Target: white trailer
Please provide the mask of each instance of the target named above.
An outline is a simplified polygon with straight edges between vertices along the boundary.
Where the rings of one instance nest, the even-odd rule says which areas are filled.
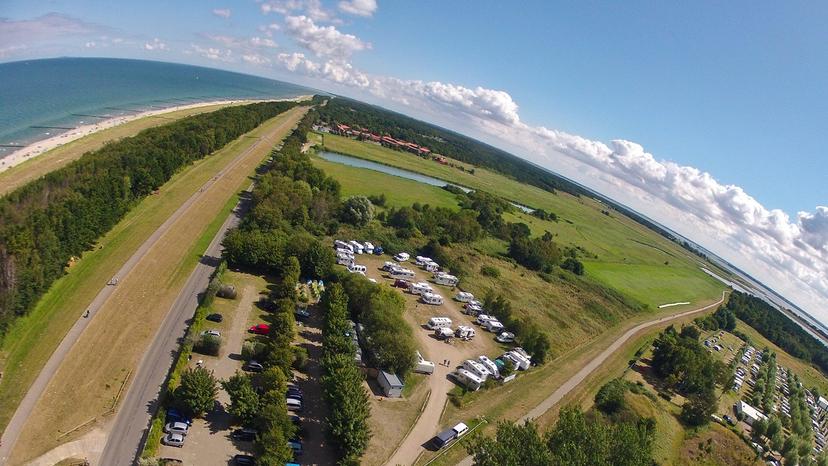
[[[364,252],[364,246],[360,243],[354,240],[349,241],[349,243],[353,248],[355,254],[363,254]]]
[[[366,241],[366,242],[363,243],[363,247],[366,254],[373,254],[374,250],[374,245],[371,243]]]
[[[490,320],[494,318],[489,316],[485,314],[478,314],[478,315],[475,321],[478,325],[483,325]]]
[[[424,282],[420,282],[416,283],[411,283],[409,286],[409,292],[416,295],[421,295],[427,293],[429,293],[433,291],[432,287],[428,284]]]
[[[446,273],[438,272],[433,275],[435,283],[448,286],[455,286],[459,283],[459,279],[455,276]]]
[[[418,350],[416,353],[417,358],[417,362],[414,369],[414,372],[425,374],[432,374],[435,369],[435,364],[431,361],[426,361],[423,357]]]
[[[421,295],[421,301],[426,304],[433,305],[441,305],[445,302],[441,295],[429,292],[426,292]]]
[[[429,329],[434,330],[438,328],[450,328],[452,324],[452,320],[447,317],[431,317],[426,325]]]
[[[463,313],[464,313],[468,315],[475,316],[479,315],[483,312],[483,308],[480,306],[469,303],[468,303],[464,306]]]
[[[455,332],[455,336],[459,338],[467,340],[475,337],[475,329],[471,327],[465,326],[459,326]]]
[[[454,333],[450,327],[441,327],[443,328],[439,328],[435,329],[434,334],[437,339],[442,340],[448,339],[452,337]]]
[[[479,362],[474,360],[468,359],[463,362],[462,367],[478,377],[479,378],[484,381],[491,375],[489,371]]]
[[[440,267],[438,266],[440,265],[435,262],[429,262],[423,266],[423,269],[429,272],[434,272],[438,271]]]
[[[478,359],[481,364],[489,371],[494,378],[500,378],[499,370],[496,364],[490,359],[486,355],[481,355]]]
[[[415,259],[415,265],[419,266],[423,266],[428,263],[432,261],[430,258],[423,256],[416,256]]]
[[[467,303],[474,299],[474,295],[472,293],[460,291],[454,297],[455,300],[459,302]]]
[[[344,266],[349,267],[354,264],[354,262],[353,258],[346,256],[342,255],[344,256],[338,256],[337,259],[337,264],[342,265],[346,265]]]
[[[483,325],[484,328],[489,331],[496,334],[501,332],[505,329],[502,323],[495,319],[491,319],[484,324]]]
[[[400,265],[395,262],[389,261],[385,261],[382,270],[389,272],[397,268],[401,268],[398,266]]]
[[[483,380],[482,380],[474,374],[463,368],[457,370],[454,374],[457,381],[468,389],[472,391],[477,391],[483,384]]]
[[[525,358],[523,355],[518,352],[514,351],[509,351],[504,356],[512,360],[516,368],[520,370],[526,370],[530,367],[531,363],[529,359]]]
[[[416,278],[416,274],[411,270],[400,267],[395,267],[390,272],[391,277],[398,279],[412,280]]]

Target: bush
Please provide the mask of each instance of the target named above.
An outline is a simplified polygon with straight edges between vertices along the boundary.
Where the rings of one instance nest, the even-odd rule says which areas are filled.
[[[309,358],[307,350],[305,348],[297,346],[293,346],[292,349],[294,356],[293,367],[303,372],[307,364]]]
[[[499,269],[493,266],[489,266],[485,265],[481,267],[480,271],[481,275],[494,278],[498,278],[500,277],[500,273]]]
[[[266,344],[257,341],[249,340],[243,343],[242,348],[241,355],[243,360],[247,361],[252,360],[258,360],[262,358],[266,351]]]
[[[605,413],[609,414],[616,413],[625,407],[625,399],[626,385],[624,381],[620,379],[614,379],[603,386],[599,390],[595,397],[596,406]]]
[[[200,335],[193,346],[193,351],[201,354],[213,356],[218,356],[220,351],[221,343],[220,337],[204,334],[206,335]]]
[[[221,285],[217,291],[216,296],[227,299],[236,299],[237,295],[237,292],[234,286],[230,285]]]
[[[340,217],[342,221],[357,226],[365,226],[374,218],[375,210],[371,201],[366,196],[354,196],[345,200],[342,205],[340,213]]]

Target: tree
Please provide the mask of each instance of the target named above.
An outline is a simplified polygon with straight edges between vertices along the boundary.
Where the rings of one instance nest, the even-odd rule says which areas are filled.
[[[200,416],[204,413],[212,410],[215,404],[218,389],[216,379],[211,371],[199,366],[195,368],[188,368],[182,373],[180,385],[175,390],[174,395],[177,403],[188,412],[195,416]]]
[[[685,423],[691,426],[698,426],[703,425],[709,422],[711,415],[715,412],[716,404],[716,399],[713,390],[698,394],[694,394],[689,397],[682,407],[681,418]]]
[[[237,372],[228,379],[221,382],[222,387],[229,395],[231,402],[228,412],[241,420],[243,424],[249,424],[259,413],[261,404],[259,394],[255,391],[250,377],[244,374]]]
[[[509,422],[499,422],[497,426],[496,443],[484,436],[477,436],[471,439],[466,446],[468,453],[474,457],[474,465],[481,466],[521,465],[530,466],[546,466],[551,464],[551,455],[539,433],[535,424],[530,422],[519,425]]]
[[[271,295],[272,297],[277,299],[281,298],[288,299],[294,302],[296,301],[296,286],[299,281],[301,272],[301,267],[298,259],[294,256],[288,256],[282,264],[282,270],[281,277],[275,285]]]
[[[293,460],[293,452],[288,443],[289,439],[285,436],[285,432],[277,426],[272,426],[259,434],[259,438],[256,444],[259,454],[256,460],[256,464],[267,466],[283,466]]]
[[[568,270],[578,275],[583,275],[585,271],[583,263],[576,259],[572,258],[566,258],[561,265],[561,268]]]
[[[767,431],[768,427],[768,423],[765,419],[760,419],[753,422],[752,429],[752,434],[755,439],[760,439]]]
[[[620,379],[614,379],[601,387],[595,397],[595,404],[600,410],[608,414],[616,413],[625,407],[625,399],[626,385],[624,381]]]
[[[367,197],[363,196],[352,196],[344,201],[341,207],[340,216],[342,221],[357,226],[365,226],[374,218],[375,210],[373,205]]]

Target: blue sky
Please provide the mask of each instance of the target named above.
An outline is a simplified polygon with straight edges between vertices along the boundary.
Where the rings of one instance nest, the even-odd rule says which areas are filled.
[[[828,297],[828,169],[823,140],[828,124],[828,2],[693,2],[475,2],[352,0],[151,1],[114,3],[103,1],[5,1],[0,4],[0,61],[64,55],[132,57],[199,64],[282,79],[368,100],[468,133],[590,185],[658,219],[745,268],[813,308]]]

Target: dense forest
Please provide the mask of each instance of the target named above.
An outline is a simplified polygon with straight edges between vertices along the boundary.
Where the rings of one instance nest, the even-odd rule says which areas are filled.
[[[730,297],[726,307],[735,313],[737,317],[755,329],[765,337],[793,356],[812,363],[828,375],[828,348],[821,342],[780,311],[761,299],[735,290]]]
[[[434,152],[465,162],[487,168],[548,191],[561,190],[575,195],[588,194],[584,189],[568,180],[554,174],[509,153],[460,134],[385,109],[345,98],[337,97],[330,100],[326,106],[318,108],[322,121],[329,123],[339,123],[365,128],[376,133],[411,142],[427,147]]]
[[[27,313],[52,283],[62,275],[69,260],[89,249],[97,239],[112,228],[136,203],[159,187],[184,166],[215,151],[274,116],[296,105],[291,102],[269,102],[227,108],[213,112],[189,117],[167,125],[142,131],[138,135],[108,144],[100,149],[86,154],[78,160],[20,188],[0,200],[0,320],[0,332],[4,332],[15,317]]]

